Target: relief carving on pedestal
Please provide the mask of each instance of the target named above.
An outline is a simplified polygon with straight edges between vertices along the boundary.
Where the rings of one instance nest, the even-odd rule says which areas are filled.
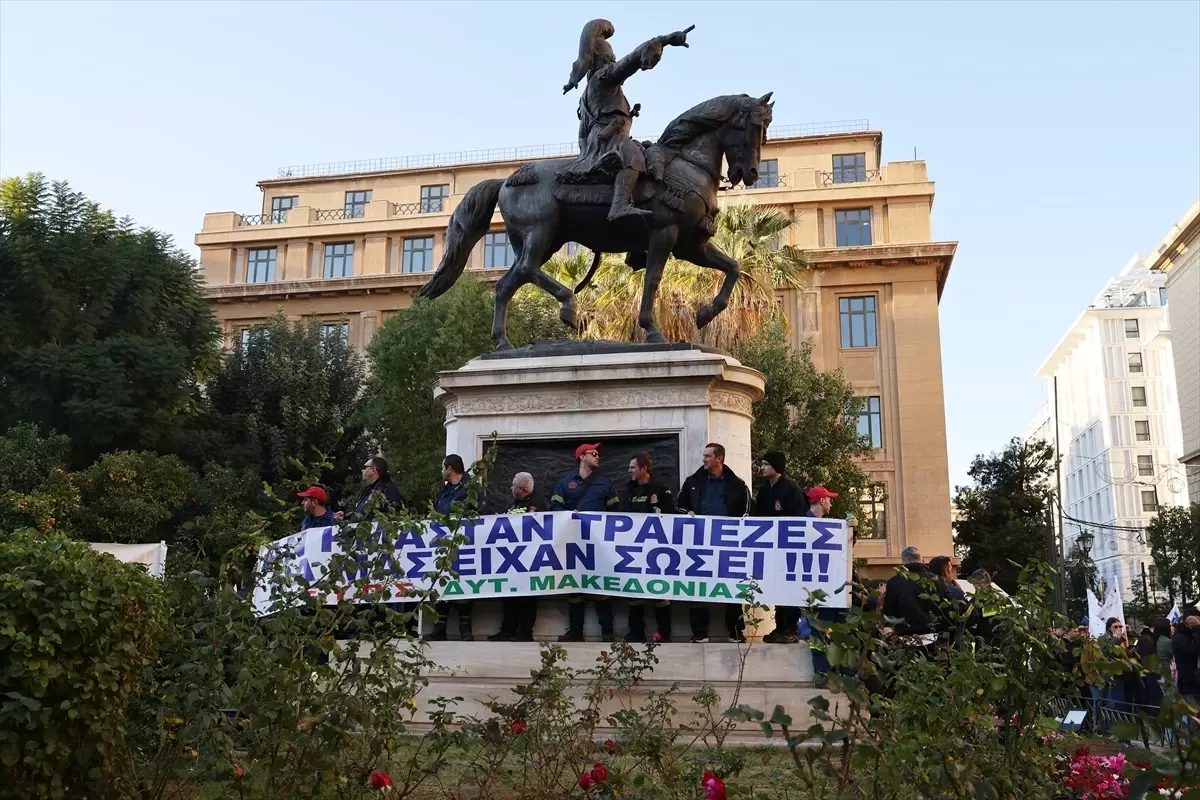
[[[459,399],[447,405],[447,414],[454,417],[502,414],[612,409],[678,407],[704,404],[708,401],[702,389],[615,389],[607,390],[562,392],[541,394],[509,395]]]
[[[752,417],[752,401],[746,396],[739,393],[728,391],[715,390],[710,393],[709,403],[712,408],[740,413]]]

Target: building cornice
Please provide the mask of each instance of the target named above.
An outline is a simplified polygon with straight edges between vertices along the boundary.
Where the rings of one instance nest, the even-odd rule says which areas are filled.
[[[937,270],[937,285],[939,302],[943,291],[957,247],[957,242],[929,242],[886,244],[855,247],[819,248],[807,249],[805,253],[811,266],[816,269],[838,267],[855,268],[899,265],[903,263],[922,265],[934,265]]]

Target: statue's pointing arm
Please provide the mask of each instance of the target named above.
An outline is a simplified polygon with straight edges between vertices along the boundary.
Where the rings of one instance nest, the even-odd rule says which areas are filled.
[[[603,79],[610,85],[619,85],[640,70],[651,70],[661,59],[664,46],[677,46],[688,47],[686,36],[696,27],[692,25],[684,30],[652,39],[642,44],[607,70]]]

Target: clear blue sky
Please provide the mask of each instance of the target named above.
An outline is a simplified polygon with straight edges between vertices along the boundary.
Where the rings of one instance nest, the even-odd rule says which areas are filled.
[[[1133,253],[1150,249],[1200,193],[1200,3],[651,3],[233,3],[0,2],[0,175],[44,171],[144,225],[171,233],[188,249],[206,211],[256,211],[260,195],[254,184],[283,165],[569,141],[574,137],[576,96],[561,96],[584,21],[601,15],[614,21],[618,51],[694,23],[690,50],[670,49],[658,67],[629,81],[629,95],[644,107],[635,129],[651,135],[690,104],[717,94],[775,92],[777,124],[865,118],[884,133],[884,160],[924,158],[937,185],[933,236],[961,242],[940,308],[952,485],[963,482],[971,458],[1023,433],[1042,396],[1033,372],[1081,309]]]

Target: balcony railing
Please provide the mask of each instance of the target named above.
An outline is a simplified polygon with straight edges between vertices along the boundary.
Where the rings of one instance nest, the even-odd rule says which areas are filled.
[[[321,209],[315,210],[315,221],[327,221],[344,220],[349,217],[346,207],[338,209]]]
[[[392,211],[394,215],[411,215],[431,213],[441,213],[444,211],[446,198],[433,198],[411,203],[391,203]]]
[[[282,224],[286,222],[286,211],[280,211],[267,214],[249,215],[240,215],[241,224],[247,226]]]
[[[849,167],[820,172],[823,185],[846,184],[882,181],[881,171],[877,169],[869,170],[858,167]]]
[[[753,184],[744,188],[753,190],[760,189],[787,187],[787,182],[786,175],[773,175],[771,176],[762,176]]]

